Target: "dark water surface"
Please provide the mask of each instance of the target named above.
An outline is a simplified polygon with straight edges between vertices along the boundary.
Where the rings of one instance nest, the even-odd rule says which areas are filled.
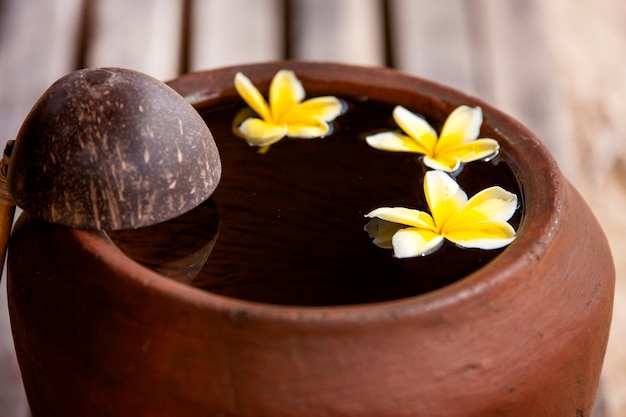
[[[202,206],[176,220],[142,230],[112,233],[113,240],[130,256],[156,270],[212,292],[232,297],[270,303],[296,305],[332,305],[374,302],[407,297],[434,290],[464,277],[487,263],[501,252],[459,248],[447,242],[435,253],[424,257],[396,260],[391,251],[376,247],[363,229],[369,220],[363,216],[374,208],[385,206],[403,206],[428,211],[422,188],[424,169],[418,155],[380,151],[370,148],[364,141],[364,133],[397,128],[391,116],[392,106],[367,102],[349,105],[347,112],[335,121],[333,135],[320,139],[283,139],[262,154],[232,133],[230,124],[239,109],[234,106],[205,112],[203,116],[214,135],[221,154],[223,169],[221,182],[210,200]],[[521,197],[519,186],[508,166],[499,157],[489,162],[472,162],[464,167],[456,179],[470,197],[481,189],[497,184]],[[517,228],[522,214],[519,210],[510,222]],[[432,124],[439,131],[441,126]]]

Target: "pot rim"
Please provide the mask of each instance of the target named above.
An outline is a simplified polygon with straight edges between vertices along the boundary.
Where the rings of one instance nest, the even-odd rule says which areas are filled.
[[[243,72],[263,91],[275,73],[282,68],[294,70],[307,89],[307,81],[314,80],[341,90],[336,95],[358,95],[389,101],[390,91],[408,91],[446,104],[450,111],[460,104],[480,106],[483,112],[483,125],[490,126],[497,135],[501,150],[521,185],[525,213],[519,226],[517,238],[500,254],[483,267],[451,284],[429,292],[410,297],[374,303],[330,306],[313,306],[279,305],[236,299],[216,294],[175,281],[150,270],[123,254],[103,233],[74,229],[70,232],[83,246],[131,280],[135,280],[170,298],[178,298],[184,303],[192,303],[201,308],[217,310],[235,317],[239,314],[266,320],[287,321],[353,322],[357,321],[394,319],[401,315],[430,314],[453,304],[465,303],[472,298],[488,294],[491,288],[503,285],[515,286],[524,278],[523,270],[531,263],[538,262],[560,226],[565,210],[566,181],[548,150],[532,132],[516,120],[479,99],[440,84],[384,67],[370,67],[336,63],[293,61],[275,61],[269,62],[225,67],[187,73],[167,83],[198,109],[223,101],[225,97],[238,97],[232,82],[235,72]],[[545,219],[533,223],[527,219]]]

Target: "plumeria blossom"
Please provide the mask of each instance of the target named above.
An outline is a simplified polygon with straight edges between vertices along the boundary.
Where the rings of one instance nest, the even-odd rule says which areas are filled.
[[[496,249],[506,246],[514,240],[516,233],[513,227],[507,222],[513,215],[517,208],[517,196],[498,186],[487,188],[479,192],[469,199],[454,179],[442,171],[437,170],[426,172],[424,180],[424,191],[430,214],[423,211],[401,207],[384,207],[375,209],[365,216],[373,219],[364,227],[377,246],[385,248],[393,248],[395,257],[404,258],[427,255],[437,250],[446,239],[461,247],[467,248]]]
[[[403,132],[387,131],[371,135],[366,137],[367,143],[376,149],[399,152],[413,152],[424,155],[424,164],[429,168],[453,173],[459,169],[462,163],[485,159],[495,156],[499,150],[498,142],[490,138],[478,138],[482,121],[482,111],[480,107],[471,107],[462,104],[454,110],[447,118],[438,137],[436,132],[430,124],[421,117],[400,106],[396,106],[393,111],[393,118]]]
[[[294,138],[314,138],[326,136],[331,130],[330,123],[343,112],[343,104],[338,98],[331,96],[318,97],[305,100],[305,90],[293,71],[287,70],[280,70],[274,75],[269,88],[269,103],[247,77],[240,72],[235,75],[234,82],[236,90],[243,99],[259,117],[247,117],[240,124],[236,123],[235,132],[246,140],[250,146],[266,147],[277,142],[286,136]]]

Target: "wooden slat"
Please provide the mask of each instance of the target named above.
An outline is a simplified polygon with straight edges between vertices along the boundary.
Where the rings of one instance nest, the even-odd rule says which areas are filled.
[[[467,2],[463,0],[446,0],[445,3],[429,0],[389,0],[390,26],[390,34],[392,38],[394,66],[405,72],[451,86],[462,91],[473,94],[478,94],[474,73],[472,40],[466,17]]]
[[[563,100],[559,93],[557,75],[554,67],[539,0],[448,0],[445,8],[439,3],[426,0],[390,0],[391,32],[395,49],[393,55],[399,69],[445,84],[478,97],[518,119],[538,135],[553,153],[564,171],[572,177],[576,175],[574,148],[562,139],[571,132]]]
[[[291,57],[295,59],[340,62],[368,65],[383,65],[385,60],[385,51],[384,14],[381,0],[291,0],[291,7]]]
[[[552,0],[542,3],[558,66],[559,83],[572,113],[573,134],[560,138],[578,152],[576,168],[580,173],[577,184],[603,227],[612,248],[616,270],[616,289],[611,331],[604,365],[602,390],[605,397],[607,416],[626,417],[626,255],[626,217],[624,213],[626,202],[626,80],[624,73],[626,62],[626,3],[622,0]]]
[[[128,68],[143,72],[163,80],[172,78],[178,74],[181,66],[181,57],[183,14],[183,0],[93,0],[91,4],[90,17],[85,57],[85,66],[112,66]]]
[[[7,306],[6,279],[6,275],[4,272],[0,286],[0,417],[27,417],[29,414],[29,408],[26,399],[12,341],[9,322]]]
[[[282,59],[284,55],[284,35],[283,0],[194,0],[191,6],[190,65],[191,70],[205,69],[237,64]]]
[[[568,139],[572,132],[569,110],[559,89],[560,84],[550,44],[541,0],[481,0],[475,4],[479,9],[485,31],[482,41],[490,52],[488,59],[489,76],[492,85],[490,101],[499,108],[515,117],[537,134],[551,151],[568,177],[573,181],[577,174],[575,148]]]
[[[14,138],[27,113],[46,88],[59,77],[75,68],[79,40],[80,18],[82,7],[82,0],[3,0],[0,27],[0,137],[3,149],[5,140]]]
[[[80,18],[82,11],[82,0],[5,0],[1,2],[0,31],[0,148],[4,149],[6,141],[15,137],[25,117],[36,101],[49,86],[60,77],[75,68],[80,35]],[[0,288],[0,417],[26,417],[29,413],[14,351],[9,322],[6,293],[6,277],[4,271]]]

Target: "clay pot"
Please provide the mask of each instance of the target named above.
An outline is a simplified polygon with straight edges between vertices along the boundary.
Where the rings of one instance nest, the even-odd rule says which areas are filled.
[[[66,228],[23,214],[10,241],[8,286],[9,304],[15,345],[33,417],[100,416],[248,416],[252,417],[375,416],[483,417],[496,416],[589,416],[595,397],[608,336],[614,289],[614,269],[607,241],[587,205],[567,181],[540,141],[519,123],[482,102],[444,87],[390,70],[326,64],[283,62],[186,74],[170,84],[197,107],[217,106],[238,99],[232,83],[235,72],[242,71],[263,90],[278,68],[293,68],[311,95],[330,92],[343,97],[366,97],[424,110],[427,114],[442,117],[458,104],[481,105],[487,131],[501,143],[501,150],[522,186],[525,212],[516,241],[484,267],[457,282],[418,296],[376,303],[329,307],[280,306],[225,297],[185,285],[143,267],[123,254],[104,233]]]

